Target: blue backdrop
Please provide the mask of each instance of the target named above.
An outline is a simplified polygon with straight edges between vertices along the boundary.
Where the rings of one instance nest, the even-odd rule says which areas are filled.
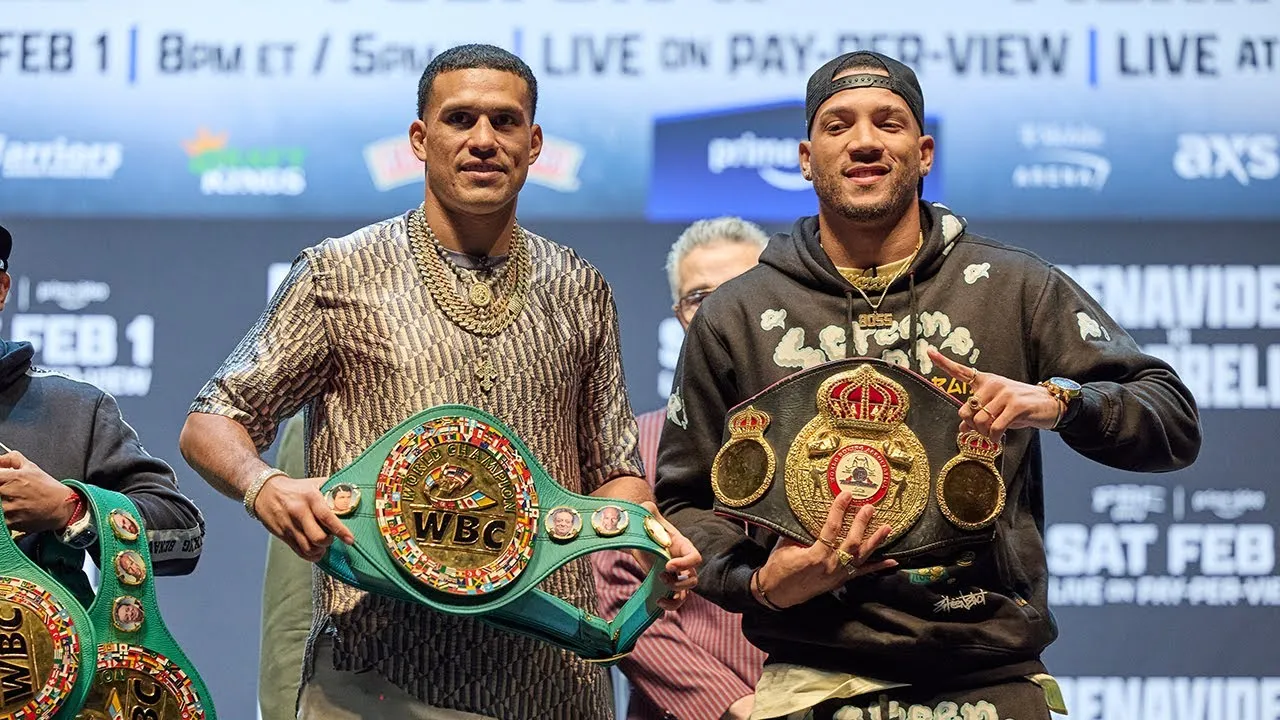
[[[1073,718],[1177,717],[1210,720],[1280,719],[1280,652],[1269,635],[1280,617],[1280,574],[1276,570],[1280,387],[1280,91],[1280,6],[1272,0],[1234,2],[1061,0],[918,0],[872,5],[816,0],[304,0],[222,3],[216,13],[185,4],[140,0],[125,10],[103,0],[0,0],[0,220],[14,231],[13,290],[0,333],[37,343],[37,362],[92,380],[114,393],[150,450],[170,460],[208,518],[208,539],[198,573],[159,584],[164,617],[207,679],[224,718],[253,717],[264,531],[182,465],[175,443],[188,402],[261,310],[271,281],[301,248],[419,203],[423,168],[406,150],[418,74],[433,53],[456,42],[486,40],[518,50],[542,82],[539,116],[550,142],[521,200],[521,217],[533,230],[578,249],[604,272],[618,297],[627,377],[636,411],[662,406],[682,337],[670,314],[663,259],[686,220],[727,212],[744,214],[777,231],[813,206],[812,191],[796,174],[795,141],[803,135],[802,91],[806,75],[838,50],[870,46],[910,60],[919,72],[940,156],[925,193],[969,218],[972,230],[1029,248],[1063,266],[1151,351],[1172,361],[1198,397],[1205,431],[1205,448],[1193,469],[1162,476],[1122,473],[1089,463],[1048,438],[1046,493],[1052,597],[1063,638],[1049,650],[1049,668],[1063,679]]]

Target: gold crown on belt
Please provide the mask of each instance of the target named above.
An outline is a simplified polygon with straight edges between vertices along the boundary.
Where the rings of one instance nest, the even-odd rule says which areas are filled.
[[[1001,444],[973,431],[966,431],[958,434],[957,439],[958,448],[962,454],[969,457],[992,460],[1000,454],[1002,450]]]
[[[770,423],[770,416],[750,406],[745,409],[733,415],[729,422],[730,437],[740,437],[761,436]]]
[[[831,418],[831,423],[837,427],[856,428],[878,432],[885,432],[904,422],[909,408],[909,398],[904,388],[898,383],[879,373],[871,365],[863,365],[852,371],[838,374],[825,381],[818,392],[822,412]]]

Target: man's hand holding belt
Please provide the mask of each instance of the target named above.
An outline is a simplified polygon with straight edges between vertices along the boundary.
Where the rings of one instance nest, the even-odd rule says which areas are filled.
[[[890,559],[866,563],[871,554],[892,532],[891,526],[883,525],[868,537],[864,538],[876,512],[873,505],[865,505],[856,509],[850,530],[841,538],[841,531],[847,514],[851,509],[852,495],[846,491],[838,494],[833,502],[817,543],[807,546],[783,536],[772,551],[765,565],[755,571],[751,581],[751,591],[757,602],[775,611],[798,605],[820,595],[833,591],[856,577],[891,569],[897,566],[897,561]]]
[[[79,495],[51,476],[30,459],[14,449],[0,455],[0,498],[3,502],[4,516],[10,530],[27,533],[64,529],[74,520],[78,509],[83,515],[83,505],[78,503]]]
[[[349,545],[354,542],[354,536],[328,505],[319,489],[329,478],[319,477],[294,479],[277,469],[268,467],[261,472],[250,485],[245,495],[245,506],[251,517],[259,520],[268,531],[282,540],[301,557],[310,562],[317,562],[323,557],[335,537]]]
[[[692,543],[661,515],[655,503],[651,501],[644,501],[639,504],[650,512],[666,531],[671,541],[668,551],[671,555],[658,579],[672,591],[670,596],[658,600],[657,604],[663,609],[668,611],[677,610],[686,600],[689,592],[698,584],[697,571],[702,562],[701,556]],[[653,564],[655,555],[634,550],[631,554],[645,573],[649,572]]]

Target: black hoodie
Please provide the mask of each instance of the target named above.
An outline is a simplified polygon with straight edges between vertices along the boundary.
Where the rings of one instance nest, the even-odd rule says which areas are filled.
[[[157,575],[189,574],[198,562],[204,533],[204,520],[195,505],[179,492],[172,468],[143,449],[134,430],[124,421],[114,398],[95,386],[55,373],[43,372],[32,367],[33,348],[29,343],[0,341],[0,443],[19,452],[57,480],[74,479],[122,493],[136,504],[147,527],[154,570]],[[35,554],[34,543],[45,541],[43,536],[27,536],[19,543],[28,554]]]
[[[965,233],[964,221],[939,204],[920,204],[926,239],[912,268],[891,287],[879,310],[897,319],[891,329],[863,330],[856,318],[873,310],[820,248],[817,217],[799,219],[790,233],[773,236],[757,267],[722,286],[704,302],[688,329],[659,450],[656,493],[662,512],[698,547],[704,558],[698,591],[729,610],[744,613],[744,632],[770,659],[893,681],[943,686],[991,682],[1041,671],[1040,653],[1057,635],[1048,607],[1041,462],[1038,432],[1028,429],[1007,432],[1002,464],[1008,495],[992,547],[957,557],[951,566],[857,578],[838,590],[777,614],[761,608],[749,592],[749,576],[764,563],[775,537],[758,529],[744,537],[741,524],[715,515],[709,477],[728,409],[795,371],[830,360],[856,356],[876,357],[907,366],[963,400],[969,389],[936,368],[924,350],[931,345],[958,362],[1029,384],[1059,375],[1082,383],[1083,394],[1064,421],[1060,436],[1077,452],[1106,465],[1133,471],[1168,471],[1188,466],[1199,452],[1200,432],[1194,400],[1169,366],[1147,354],[1082,290],[1060,271],[1028,252]]]

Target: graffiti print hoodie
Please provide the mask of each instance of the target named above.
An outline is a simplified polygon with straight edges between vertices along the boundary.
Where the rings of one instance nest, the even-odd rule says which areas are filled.
[[[764,564],[775,537],[759,528],[744,536],[742,524],[714,515],[710,471],[729,409],[791,373],[830,360],[856,356],[876,357],[911,368],[962,400],[969,389],[933,365],[925,350],[932,346],[958,362],[1029,384],[1059,375],[1083,384],[1082,398],[1063,421],[1060,434],[1069,447],[1096,462],[1132,471],[1168,471],[1188,466],[1199,452],[1200,432],[1194,399],[1168,365],[1142,353],[1125,331],[1064,274],[1031,253],[966,233],[964,221],[940,205],[921,203],[925,242],[912,268],[891,287],[878,312],[893,314],[892,328],[863,329],[857,317],[872,310],[820,248],[817,217],[799,219],[790,233],[773,236],[757,267],[722,286],[706,300],[690,325],[672,392],[659,451],[656,490],[661,510],[699,549],[704,558],[698,591],[730,610],[744,613],[744,633],[776,661],[889,680],[937,686],[979,684],[1043,671],[1039,654],[1057,635],[1048,607],[1040,443],[1036,429],[1007,432],[1002,467],[1009,495],[991,547],[957,556],[949,567],[915,568],[855,579],[842,588],[781,612],[766,611],[753,598],[748,587],[752,571]]]

